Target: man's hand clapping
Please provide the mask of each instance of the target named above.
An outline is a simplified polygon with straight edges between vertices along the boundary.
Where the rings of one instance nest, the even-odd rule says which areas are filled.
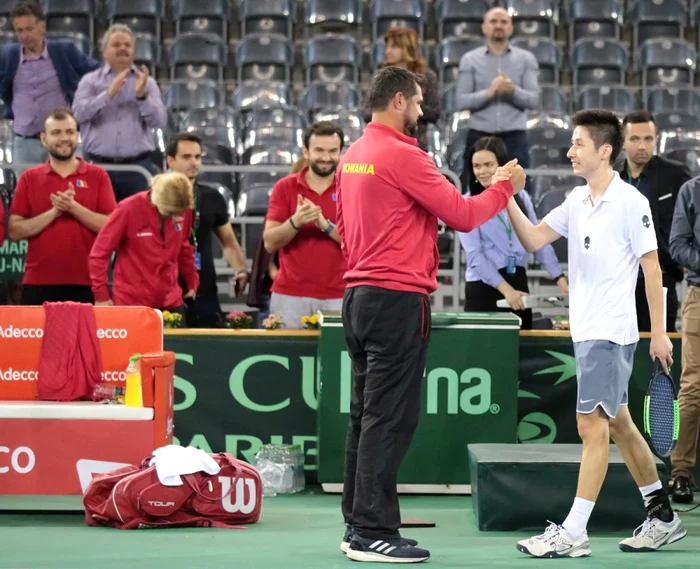
[[[70,213],[76,202],[74,201],[75,190],[71,182],[65,191],[61,192],[60,191],[55,194],[51,194],[50,199],[53,207],[61,213]]]
[[[292,215],[292,221],[297,228],[311,222],[316,222],[319,216],[322,215],[320,206],[317,206],[302,196],[298,195],[296,212]]]
[[[515,87],[511,80],[505,73],[502,73],[493,79],[487,93],[490,99],[496,95],[501,93],[509,95],[514,92]]]
[[[128,74],[130,71],[130,69],[126,69],[118,74],[114,79],[111,84],[107,92],[110,97],[113,98],[120,92],[126,82]]]

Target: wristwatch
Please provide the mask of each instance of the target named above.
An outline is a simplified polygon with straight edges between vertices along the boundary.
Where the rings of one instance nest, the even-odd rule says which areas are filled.
[[[324,234],[329,234],[334,230],[336,226],[335,225],[331,220],[327,219],[328,223],[328,225],[326,229],[324,230],[322,230]]]

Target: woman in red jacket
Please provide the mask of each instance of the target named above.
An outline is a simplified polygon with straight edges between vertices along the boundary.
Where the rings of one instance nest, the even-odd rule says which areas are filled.
[[[192,228],[193,188],[187,177],[178,173],[167,173],[155,177],[149,190],[134,195],[120,202],[99,233],[91,250],[89,265],[96,305],[129,305],[144,306],[181,313],[184,319],[185,300],[194,298],[199,281],[194,252],[189,240]],[[116,250],[117,257],[115,262],[111,300],[108,288],[108,270],[111,257]],[[182,290],[178,284],[178,273],[182,274],[189,290],[183,297]]]

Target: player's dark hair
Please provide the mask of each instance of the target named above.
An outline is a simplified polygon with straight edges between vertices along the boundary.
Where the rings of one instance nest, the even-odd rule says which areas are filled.
[[[383,68],[376,72],[371,81],[367,96],[367,100],[369,107],[372,112],[379,112],[387,109],[391,100],[399,93],[403,94],[405,98],[409,99],[415,96],[418,91],[418,87],[423,87],[424,81],[422,76],[402,68],[390,66]]]
[[[13,20],[19,17],[34,16],[37,21],[41,22],[45,21],[45,16],[40,2],[36,1],[28,1],[24,2],[21,2],[13,8],[10,14],[10,19]]]
[[[202,143],[201,138],[195,134],[190,132],[183,132],[177,134],[170,138],[166,147],[166,156],[174,158],[176,157],[178,150],[179,144],[181,141],[192,142],[197,143],[201,149]]]
[[[629,113],[625,116],[622,122],[623,129],[629,124],[638,124],[651,122],[656,126],[656,122],[653,115],[649,111],[637,110]]]
[[[46,124],[49,119],[60,120],[64,120],[70,118],[74,120],[77,126],[78,124],[71,110],[66,108],[55,108],[48,112],[44,120],[44,130],[46,130]]]
[[[303,135],[303,146],[308,149],[309,149],[310,140],[312,136],[330,136],[337,135],[340,140],[340,150],[342,151],[344,144],[344,132],[340,126],[330,121],[320,121],[308,126]]]
[[[468,186],[470,195],[474,196],[478,195],[484,191],[484,187],[479,182],[474,173],[472,164],[475,153],[482,151],[490,151],[495,155],[499,166],[503,166],[508,163],[509,159],[506,145],[501,138],[494,136],[489,136],[478,139],[471,149],[464,167],[468,169]],[[523,201],[519,194],[515,194],[514,199],[518,206],[525,215],[529,215],[528,214]]]
[[[572,120],[574,127],[580,126],[586,128],[595,145],[596,150],[606,143],[612,147],[612,151],[610,157],[610,164],[614,163],[622,148],[624,141],[623,129],[620,121],[617,115],[610,111],[599,109],[592,109],[577,112],[573,115]]]

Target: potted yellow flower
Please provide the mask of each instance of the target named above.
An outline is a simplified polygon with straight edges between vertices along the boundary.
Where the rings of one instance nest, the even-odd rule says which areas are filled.
[[[182,323],[182,314],[165,311],[163,313],[164,327],[167,328],[172,329],[181,327]]]
[[[314,315],[309,315],[302,317],[301,321],[304,325],[306,329],[315,330],[319,329],[319,318],[317,314],[312,314]]]

